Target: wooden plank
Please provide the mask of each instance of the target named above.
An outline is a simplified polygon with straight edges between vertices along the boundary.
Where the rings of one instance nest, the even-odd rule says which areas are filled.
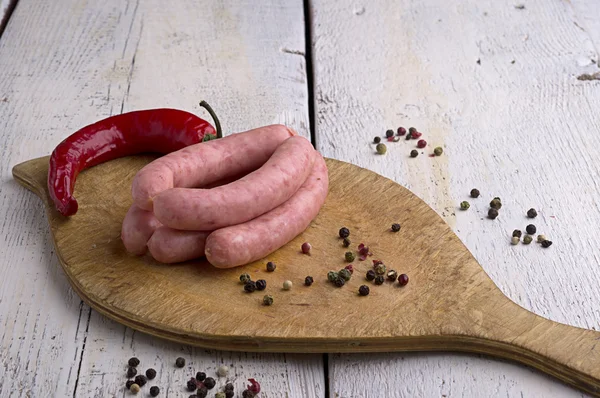
[[[0,42],[0,131],[2,144],[0,170],[5,184],[0,185],[0,246],[4,276],[0,284],[0,352],[4,377],[0,378],[0,396],[22,397],[37,396],[103,397],[123,394],[125,361],[133,354],[162,370],[158,385],[182,395],[184,373],[175,374],[170,365],[177,355],[185,354],[196,369],[214,370],[216,363],[233,364],[239,389],[244,378],[255,376],[265,385],[266,396],[324,397],[322,355],[270,355],[221,353],[196,350],[150,338],[109,321],[83,305],[66,282],[55,258],[41,202],[10,179],[13,164],[50,153],[51,149],[73,131],[96,120],[123,111],[153,107],[176,107],[200,113],[197,103],[205,98],[219,114],[226,134],[279,121],[308,136],[307,90],[304,58],[295,53],[304,49],[303,2],[244,2],[176,1],[165,7],[161,1],[80,1],[42,2],[21,0]]]
[[[313,0],[312,7],[317,147],[327,156],[349,161],[388,176],[414,191],[442,215],[505,294],[524,307],[553,320],[596,330],[600,321],[596,244],[592,243],[600,221],[597,200],[600,190],[595,177],[600,171],[594,150],[600,145],[600,120],[595,116],[600,106],[599,81],[579,81],[576,76],[598,70],[595,65],[582,65],[582,57],[592,58],[592,35],[576,26],[582,20],[571,2],[524,1],[525,9],[516,8],[514,3],[487,1],[382,1],[359,4]],[[550,378],[511,363],[486,358],[453,354],[385,354],[377,355],[335,355],[330,357],[330,391],[337,397],[378,396],[396,397],[409,396],[581,396],[578,392]],[[389,143],[387,156],[375,155],[372,138],[400,125],[418,127],[430,145],[416,160],[408,157],[416,142]],[[523,229],[530,221],[524,215],[529,207],[536,207],[541,215],[533,222],[555,242],[547,251],[535,244],[512,246],[508,243],[513,229]],[[497,221],[485,219],[491,197],[503,197],[504,206]],[[444,146],[445,156],[433,159],[426,155],[437,145]],[[471,200],[471,210],[459,213],[457,206],[461,200]],[[483,194],[480,199],[469,199],[468,192],[476,186]]]
[[[16,4],[17,0],[0,0],[0,38],[2,35],[2,33],[10,17],[12,10]]]

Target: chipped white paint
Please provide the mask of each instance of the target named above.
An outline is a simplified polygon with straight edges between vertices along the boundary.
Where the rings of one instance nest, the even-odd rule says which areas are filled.
[[[600,3],[593,0],[523,0],[524,9],[517,9],[512,2],[491,0],[364,1],[342,2],[312,0],[317,144],[325,155],[355,163],[389,177],[412,189],[444,217],[506,295],[526,308],[554,320],[578,326],[598,329],[600,321],[600,259],[597,240],[600,222],[600,188],[597,150],[600,146],[600,81],[578,81],[578,74],[596,72],[600,42]],[[331,392],[334,397],[555,397],[578,396],[582,394],[542,374],[515,364],[484,357],[456,354],[385,354],[377,355],[334,355],[330,357]],[[374,155],[373,137],[399,125],[419,127],[430,145],[416,160],[408,157],[416,142],[388,143],[387,156]],[[541,214],[534,222],[555,244],[545,251],[538,244],[511,246],[510,235],[514,228],[523,229],[529,222],[524,213],[532,206]],[[505,204],[497,221],[484,219],[489,201],[498,195]],[[444,146],[445,154],[437,159],[426,156],[438,145]],[[471,208],[464,213],[456,209],[461,200],[470,200]],[[480,199],[469,199],[468,194],[475,186],[483,192]]]
[[[201,369],[213,375],[219,364],[227,364],[239,392],[246,377],[255,377],[263,383],[264,397],[323,397],[325,388],[322,355],[266,355],[207,351],[181,346],[145,336],[102,317],[82,303],[69,286],[57,262],[40,200],[11,180],[11,167],[18,162],[49,154],[53,147],[74,130],[101,118],[124,111],[153,107],[177,107],[209,117],[196,106],[201,99],[207,100],[219,114],[226,134],[276,122],[286,123],[305,136],[308,132],[307,91],[304,57],[281,50],[304,51],[303,7],[301,2],[221,2],[186,0],[170,2],[168,8],[163,1],[77,0],[50,1],[20,0],[0,43],[0,170],[0,253],[2,276],[0,283],[0,397],[103,397],[124,396],[125,361],[134,354],[142,360],[142,371],[153,365],[159,372],[155,383],[163,388],[163,396],[185,397],[185,379]],[[175,369],[172,363],[179,354],[189,359],[186,371]]]

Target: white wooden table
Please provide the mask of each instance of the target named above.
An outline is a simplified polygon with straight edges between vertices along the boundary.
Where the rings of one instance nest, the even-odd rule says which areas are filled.
[[[255,377],[263,383],[263,397],[579,397],[584,395],[530,368],[491,358],[464,354],[273,355],[207,351],[166,342],[130,330],[90,310],[70,288],[58,264],[40,200],[13,182],[10,172],[15,163],[49,154],[54,146],[79,127],[119,112],[154,107],[173,107],[198,112],[197,101],[205,98],[219,112],[226,134],[276,122],[288,124],[313,140],[322,154],[366,167],[409,187],[444,217],[506,295],[523,307],[556,321],[592,329],[600,328],[600,253],[597,235],[600,231],[600,159],[600,80],[579,81],[577,75],[599,72],[600,30],[600,0],[484,0],[366,1],[290,0],[240,1],[176,0],[167,4],[161,0],[61,0],[53,1],[19,0],[0,39],[0,160],[2,180],[0,187],[0,397],[124,397],[124,362],[133,354],[158,370],[164,397],[188,397],[182,386],[192,370],[212,370],[221,363],[232,365],[240,392],[244,378]],[[419,127],[430,144],[445,146],[444,157],[408,159],[409,143],[389,143],[387,156],[376,156],[370,141],[376,135],[400,125]],[[525,227],[524,211],[533,206],[541,212],[535,224],[555,242],[551,249],[508,245],[511,230]],[[491,196],[503,198],[502,215],[494,222],[483,218]],[[455,210],[473,187],[481,189],[484,198],[473,202],[468,213]],[[190,373],[176,371],[171,364],[179,354],[188,358]]]

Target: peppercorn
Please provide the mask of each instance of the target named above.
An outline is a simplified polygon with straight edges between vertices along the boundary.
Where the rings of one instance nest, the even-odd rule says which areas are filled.
[[[552,241],[548,240],[545,240],[541,242],[541,246],[544,248],[547,248],[551,246],[552,245]]]
[[[291,289],[293,285],[291,281],[289,280],[285,280],[287,281],[284,281],[283,285],[283,289],[286,290],[291,290]]]
[[[224,377],[228,375],[229,371],[229,367],[225,365],[220,365],[222,366],[219,366],[216,372],[219,377]]]
[[[388,280],[393,281],[395,281],[397,277],[397,271],[393,270],[389,270],[386,275],[387,275]]]
[[[131,366],[127,368],[127,370],[126,374],[127,378],[133,378],[137,373],[137,369],[135,367],[131,367]]]
[[[270,295],[265,295],[263,298],[263,304],[267,306],[271,306],[273,304],[274,300],[272,296]]]
[[[532,208],[527,211],[527,215],[529,218],[533,218],[537,217],[537,211],[533,208]]]
[[[398,276],[398,281],[400,285],[400,286],[404,286],[408,284],[409,279],[408,275],[404,274],[402,274]]]
[[[338,276],[338,273],[334,271],[329,271],[327,275],[328,281],[333,283]]]
[[[149,391],[151,396],[153,397],[157,397],[159,395],[160,391],[159,387],[157,386],[152,386]]]
[[[344,238],[343,241],[343,246],[345,247],[349,247],[351,244],[351,240],[348,238]]]
[[[488,217],[493,220],[497,218],[499,213],[498,212],[496,209],[492,208],[488,210]]]
[[[424,140],[422,139],[417,142],[417,147],[420,148],[425,148],[427,146],[427,142]]]
[[[152,380],[155,378],[157,373],[156,372],[153,368],[150,368],[145,372],[147,379]]]
[[[314,280],[312,276],[308,276],[306,277],[305,278],[305,286],[311,286],[313,284]]]
[[[233,398],[234,396],[234,391],[232,390],[226,390],[225,393],[225,398]]]
[[[397,223],[393,223],[395,224],[392,224],[391,229],[393,232],[399,232],[401,228],[401,225]]]
[[[546,236],[542,234],[541,234],[537,236],[537,242],[540,243],[544,241],[545,240],[547,240]]]
[[[478,198],[480,196],[480,192],[479,190],[474,188],[470,192],[470,196],[473,198]]]
[[[241,282],[245,284],[251,281],[251,278],[249,274],[245,273],[243,274],[241,274],[239,278]]]
[[[393,130],[390,129],[386,131],[386,137],[388,138],[393,137],[394,133]]]
[[[223,392],[219,392],[215,394],[215,398],[225,398],[225,393]]]
[[[422,133],[417,131],[411,134],[411,136],[413,139],[417,139],[421,137],[422,135]]]
[[[499,198],[494,198],[490,203],[490,207],[494,209],[499,210],[502,206],[502,204]]]
[[[513,245],[517,245],[520,241],[519,237],[513,236],[511,239],[511,244]]]
[[[201,385],[196,392],[197,398],[206,398],[208,394],[208,389],[205,385]]]
[[[141,387],[143,387],[147,382],[147,378],[143,375],[137,375],[134,380],[135,382],[135,384],[137,384]]]
[[[381,142],[381,138],[379,136],[375,136],[373,141],[375,144],[379,144]]]
[[[533,235],[535,234],[537,230],[535,226],[536,225],[530,224],[528,226],[527,224],[526,230],[528,234]]]
[[[140,360],[136,357],[133,357],[128,360],[128,365],[131,367],[136,367],[140,364]]]
[[[437,156],[441,156],[443,153],[443,148],[441,147],[436,147],[434,150],[434,155]]]
[[[224,388],[224,391],[234,391],[234,387],[233,383],[227,383]]]
[[[129,390],[131,386],[135,383],[133,380],[127,380],[126,385],[126,389],[128,389]]]
[[[418,151],[414,149],[412,151],[411,149],[410,156],[410,157],[415,158],[418,156]]]
[[[462,201],[460,204],[460,208],[461,210],[465,210],[469,209],[470,205],[468,201]]]
[[[139,385],[134,383],[130,387],[130,391],[134,394],[136,394],[140,392],[140,390],[141,390]]]
[[[350,234],[349,228],[343,227],[339,230],[339,236],[342,238],[348,238]]]
[[[261,291],[264,290],[266,288],[267,284],[266,280],[262,279],[255,281],[256,289],[257,290]]]
[[[406,134],[407,130],[403,127],[398,127],[397,131],[397,135],[400,136],[404,136]]]
[[[345,281],[349,281],[350,280],[352,275],[349,270],[345,269],[341,269],[338,273],[338,277],[340,277],[344,279]]]
[[[381,155],[385,154],[387,152],[387,148],[385,144],[381,143],[379,143],[378,145],[377,143],[376,149],[377,153]]]
[[[349,251],[345,253],[345,260],[348,262],[352,262],[354,261],[356,257],[354,253]]]
[[[242,397],[245,398],[255,398],[256,394],[253,392],[249,390],[244,390],[242,394]]]
[[[386,266],[382,263],[378,263],[374,268],[376,274],[379,275],[384,275],[386,272]]]
[[[346,284],[346,280],[340,276],[338,276],[333,282],[333,284],[337,286],[337,287],[341,287],[345,285]]]
[[[215,378],[207,377],[204,381],[203,383],[206,388],[209,389],[209,390],[214,388],[216,384]]]
[[[185,366],[185,359],[181,357],[178,357],[175,363],[177,367],[182,368]]]
[[[203,372],[197,372],[196,376],[196,380],[200,382],[203,382],[205,380],[206,376],[207,375]]]
[[[312,247],[310,243],[306,242],[302,244],[301,249],[302,253],[306,254],[310,254],[311,249]]]
[[[405,140],[410,140],[412,137],[412,133],[409,132],[406,136]]]
[[[244,286],[244,290],[249,293],[251,293],[257,290],[257,286],[256,282],[252,281],[248,281]]]
[[[373,270],[368,270],[366,274],[366,279],[369,281],[373,281],[375,279],[376,275],[375,271]]]
[[[269,261],[266,265],[266,268],[267,272],[274,272],[276,268],[276,264],[273,262]]]
[[[512,234],[512,238],[513,237],[521,238],[522,235],[522,231],[521,230],[515,229]]]
[[[531,235],[525,235],[523,238],[523,243],[528,245],[529,244],[531,243],[533,239]]]
[[[385,280],[383,275],[377,275],[375,279],[374,278],[374,283],[377,285],[382,285],[384,283],[384,279]]]
[[[410,127],[408,131],[411,135],[412,134],[417,132],[417,129],[413,127]]]
[[[365,285],[361,285],[359,288],[359,295],[364,296],[365,296],[369,295],[370,291],[370,289],[369,287]]]

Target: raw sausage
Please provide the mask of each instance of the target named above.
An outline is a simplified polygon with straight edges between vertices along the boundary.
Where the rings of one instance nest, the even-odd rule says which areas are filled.
[[[189,260],[203,256],[205,248],[205,241],[210,232],[198,231],[186,231],[176,230],[163,226],[155,230],[152,236],[148,242],[148,249],[153,258],[162,263],[175,263]]]
[[[210,189],[196,189],[176,188],[165,190],[154,197],[154,214],[161,223],[172,228],[184,230],[212,230],[245,222],[264,214],[288,200],[298,189],[306,179],[312,169],[315,151],[310,142],[302,136],[294,136],[284,141],[262,167],[238,180],[226,185]],[[236,157],[249,157],[241,152]]]
[[[316,217],[326,198],[329,184],[327,167],[321,154],[314,151],[315,162],[311,174],[297,192],[290,199],[280,206],[261,216],[245,223],[216,230],[209,235],[206,241],[205,254],[209,262],[213,265],[220,268],[228,268],[246,264],[264,257],[281,247],[293,239],[307,228],[312,220]]]
[[[126,215],[122,224],[121,238],[127,251],[136,255],[143,255],[147,250],[147,243],[157,228],[161,226],[161,224],[151,212],[143,210],[135,205],[132,205]]]
[[[134,202],[140,208],[151,211],[153,207],[153,198],[162,191],[176,187],[190,188],[210,184],[220,179],[247,173],[257,169],[267,161],[283,141],[297,133],[283,125],[272,125],[240,133],[230,135],[226,137],[189,146],[155,160],[140,170],[136,175],[132,184],[132,194]]]

